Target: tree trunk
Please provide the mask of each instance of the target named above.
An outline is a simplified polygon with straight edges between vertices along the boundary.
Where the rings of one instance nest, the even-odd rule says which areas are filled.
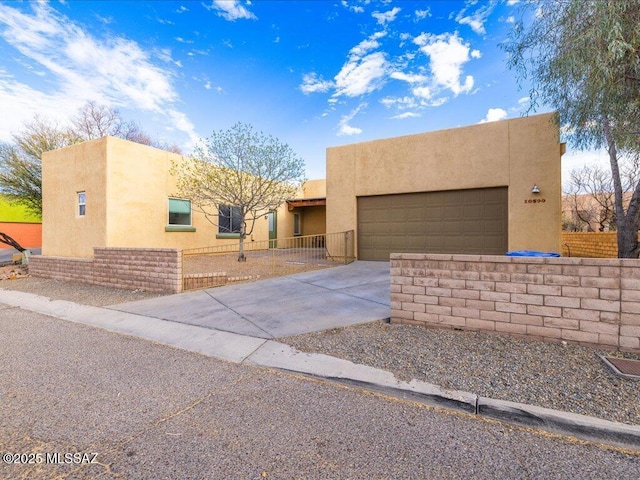
[[[239,240],[239,251],[238,262],[246,262],[246,258],[244,252],[244,241],[246,233],[245,223],[244,220],[241,223],[241,228]]]
[[[640,222],[639,213],[640,215],[640,183],[636,186],[626,212],[624,211],[623,202],[623,192],[618,160],[618,154],[615,141],[611,132],[609,120],[606,116],[603,119],[603,129],[607,145],[607,149],[609,156],[614,187],[615,203],[615,211],[617,231],[618,258],[638,258],[639,251],[638,238],[638,230]]]
[[[24,252],[26,250],[19,243],[7,234],[0,232],[0,243],[3,243],[8,245],[14,248],[20,252]]]
[[[618,258],[638,258],[639,251],[640,251],[638,243],[638,226],[636,221],[635,228],[630,225],[625,227],[624,229],[618,230],[617,234],[618,252]]]

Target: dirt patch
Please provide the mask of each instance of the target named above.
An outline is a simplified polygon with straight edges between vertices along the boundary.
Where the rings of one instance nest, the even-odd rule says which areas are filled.
[[[27,267],[20,265],[11,264],[9,265],[0,266],[0,280],[15,280],[21,278],[25,278],[29,276]]]
[[[237,281],[244,281],[260,279],[332,267],[344,264],[344,262],[335,261],[325,257],[323,249],[316,252],[305,251],[304,253],[281,250],[271,250],[246,253],[246,262],[238,262],[238,253],[210,255],[188,255],[183,257],[183,273],[187,276],[199,274],[225,274],[227,278]]]

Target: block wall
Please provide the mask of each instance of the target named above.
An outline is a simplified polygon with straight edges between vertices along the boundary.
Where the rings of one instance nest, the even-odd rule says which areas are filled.
[[[182,291],[182,251],[175,249],[103,248],[94,248],[94,259],[83,259],[63,257],[31,256],[29,263],[29,271],[31,275],[38,277],[53,278],[118,288],[129,289],[137,289],[154,292],[164,292],[177,293]]]
[[[93,277],[93,262],[91,259],[38,256],[29,257],[29,274],[35,277],[51,278],[82,283],[92,283]]]
[[[618,252],[616,232],[562,232],[562,252],[563,256],[576,257],[601,258],[617,258]]]
[[[225,272],[221,272],[219,273],[209,273],[189,274],[185,274],[183,278],[183,291],[202,289],[236,283],[249,281],[253,281],[259,279],[259,275],[234,276],[230,276]]]
[[[548,258],[463,255],[391,254],[391,310],[392,322],[420,325],[488,331],[516,335],[538,340],[561,341],[631,351],[640,352],[640,261],[627,259]]]

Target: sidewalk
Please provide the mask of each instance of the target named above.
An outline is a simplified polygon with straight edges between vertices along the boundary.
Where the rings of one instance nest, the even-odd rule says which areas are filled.
[[[322,354],[303,353],[288,345],[269,339],[260,338],[154,318],[105,308],[82,305],[67,301],[50,299],[29,293],[0,290],[0,303],[54,317],[164,344],[237,363],[253,364],[302,374],[357,386],[386,394],[446,408],[458,410],[483,417],[536,428],[598,442],[640,451],[640,426],[617,423],[590,417],[501,400],[486,398],[467,392],[447,390],[423,381],[400,381],[390,372]]]

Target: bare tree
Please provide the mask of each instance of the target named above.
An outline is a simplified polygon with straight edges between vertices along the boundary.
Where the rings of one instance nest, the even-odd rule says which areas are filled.
[[[574,226],[581,226],[586,227],[588,231],[613,231],[617,229],[615,185],[610,171],[597,164],[591,164],[572,170],[570,174],[570,180],[566,187],[565,193],[571,213],[571,221]],[[628,209],[634,187],[640,182],[640,163],[637,156],[629,157],[620,160],[621,184],[623,195],[623,209]]]
[[[569,206],[574,222],[578,225],[584,225],[588,231],[602,231],[615,230],[615,198],[613,184],[610,172],[596,164],[571,170],[570,180],[567,186],[566,193]]]
[[[203,213],[209,222],[217,226],[222,233],[237,234],[239,239],[239,261],[247,261],[244,252],[244,239],[253,232],[256,220],[283,204],[287,198],[293,197],[304,180],[304,161],[295,154],[291,148],[274,137],[257,132],[249,125],[238,123],[228,130],[215,132],[196,149],[195,158],[183,164],[173,166],[172,171],[176,176],[180,196],[191,199],[194,208]]]
[[[136,122],[130,121],[124,121],[119,110],[92,102],[88,102],[80,110],[72,121],[72,130],[78,137],[81,141],[104,137],[108,135],[125,139],[133,142],[158,148],[170,151],[174,153],[182,153],[181,149],[176,145],[171,145],[154,140],[148,134],[141,130],[140,126]]]
[[[29,210],[39,215],[42,213],[41,166],[42,153],[80,142],[109,135],[171,151],[175,153],[181,153],[180,148],[174,145],[167,145],[152,140],[150,136],[143,132],[135,122],[124,122],[117,110],[91,102],[81,108],[69,127],[61,127],[55,123],[36,116],[33,121],[25,126],[23,130],[13,135],[13,142],[0,144],[0,193],[4,194],[10,201],[25,205]]]
[[[24,130],[17,134],[13,134],[13,144],[0,144],[0,191],[9,201],[22,204],[29,210],[40,216],[42,211],[41,170],[41,156],[44,152],[66,146],[73,142],[75,137],[70,131],[63,129],[52,123],[36,117],[33,122],[25,126]]]

